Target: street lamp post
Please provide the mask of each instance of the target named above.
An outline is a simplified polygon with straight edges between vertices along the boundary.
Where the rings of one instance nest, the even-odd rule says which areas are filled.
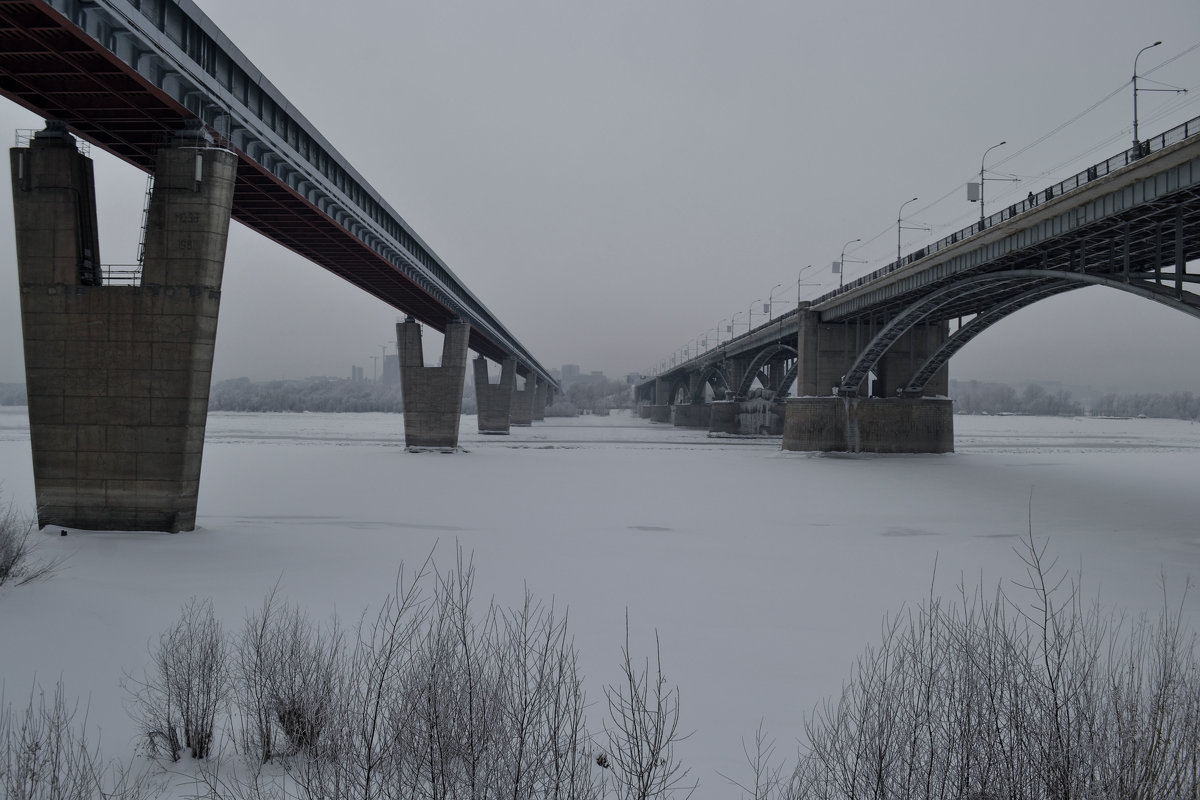
[[[771,291],[769,295],[768,304],[767,303],[769,322],[773,317],[773,295],[774,291],[782,287],[782,283],[775,286]]]
[[[1137,61],[1141,54],[1147,50],[1162,44],[1161,40],[1140,49],[1135,57],[1133,75],[1132,79],[1134,100],[1133,113],[1133,145],[1137,156],[1141,155],[1141,148],[1138,130],[1138,121],[1137,98],[1138,91],[1137,81],[1138,77],[1137,72]]]
[[[730,320],[729,332],[732,340],[734,337],[734,333],[736,321],[737,317],[741,315],[741,312],[739,311],[732,316]]]
[[[752,321],[753,317],[752,310],[755,305],[762,302],[761,299],[759,299],[752,302],[748,311],[748,334],[752,329]]]
[[[800,269],[797,276],[797,306],[801,301],[802,276],[805,271],[813,267],[812,263]]]
[[[723,318],[720,322],[717,328],[717,341],[718,347],[722,342],[722,329],[725,328],[726,324],[729,320]]]
[[[859,242],[861,242],[861,238],[855,238],[845,243],[843,246],[838,264],[839,278],[839,290],[843,287],[844,282],[845,264],[845,251],[849,244]]]
[[[898,211],[897,224],[897,267],[899,266],[901,259],[901,244],[902,216],[903,208],[908,204],[916,201],[919,197],[915,197],[902,203]]]
[[[1006,144],[1006,140],[1001,142],[986,149],[981,160],[980,180],[979,187],[980,219],[980,232],[984,229],[985,220],[984,209],[984,194],[985,174],[984,165],[987,155],[991,150]]]

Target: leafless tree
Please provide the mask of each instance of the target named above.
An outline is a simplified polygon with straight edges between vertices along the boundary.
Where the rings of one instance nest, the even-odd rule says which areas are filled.
[[[99,744],[88,743],[87,734],[87,713],[76,723],[77,708],[68,704],[63,686],[59,681],[51,698],[35,687],[23,711],[16,711],[0,696],[0,795],[9,800],[89,800],[94,797],[109,800],[142,800],[157,794],[162,787],[144,771],[135,770],[132,764],[105,761],[100,754]]]
[[[639,668],[632,659],[629,644],[628,615],[621,663],[622,683],[604,688],[610,716],[604,727],[608,744],[604,755],[620,800],[647,800],[672,797],[680,793],[689,798],[698,784],[687,782],[690,771],[676,758],[675,745],[688,737],[679,733],[680,699],[678,687],[669,687],[662,669],[661,650],[657,632],[655,636],[655,666],[652,671],[647,658]]]
[[[183,749],[188,748],[195,759],[207,758],[214,739],[216,716],[228,693],[226,647],[219,622],[214,617],[211,601],[193,599],[184,608],[179,622],[169,631],[161,635],[157,649],[152,652],[152,666],[142,681],[127,678],[127,686],[132,687],[134,713],[146,738],[151,752],[167,756],[173,761],[178,760]]]

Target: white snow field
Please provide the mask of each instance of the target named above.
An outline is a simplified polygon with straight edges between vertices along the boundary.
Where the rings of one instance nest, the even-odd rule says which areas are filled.
[[[210,414],[196,532],[177,534],[45,530],[36,537],[41,556],[67,558],[55,575],[44,582],[0,589],[0,675],[8,701],[23,705],[35,681],[49,690],[60,677],[69,695],[87,705],[105,757],[130,758],[139,744],[120,683],[124,674],[142,675],[150,644],[175,621],[189,597],[210,598],[227,631],[234,633],[277,581],[281,598],[300,604],[315,621],[336,614],[349,625],[391,591],[400,562],[416,566],[432,549],[441,565],[452,565],[456,543],[474,554],[480,607],[493,595],[505,606],[518,603],[526,585],[542,600],[567,608],[590,699],[589,727],[601,729],[604,684],[616,681],[627,609],[635,654],[652,654],[654,629],[661,635],[665,671],[682,695],[682,728],[696,732],[677,751],[701,782],[697,799],[738,796],[718,772],[744,777],[742,739],[751,740],[761,718],[785,756],[803,734],[803,720],[823,697],[837,695],[855,656],[878,639],[882,617],[935,592],[949,596],[959,581],[991,585],[1023,575],[1014,549],[1031,524],[1064,568],[1082,571],[1085,595],[1133,615],[1161,608],[1163,577],[1173,604],[1200,574],[1200,424],[1142,419],[955,417],[957,454],[940,456],[821,456],[780,452],[778,439],[715,439],[615,412],[613,416],[551,419],[497,438],[476,434],[473,417],[463,417],[463,453],[406,453],[400,416],[380,414]],[[25,408],[0,409],[0,478],[4,500],[31,514],[33,503],[30,447]],[[1200,588],[1182,600],[1192,630],[1200,619]]]

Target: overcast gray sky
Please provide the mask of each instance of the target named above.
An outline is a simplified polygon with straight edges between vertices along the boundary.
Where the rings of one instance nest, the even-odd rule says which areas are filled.
[[[1022,177],[1021,183],[988,183],[989,208],[1022,197],[1120,151],[1131,140],[1133,58],[1141,47],[1163,39],[1138,62],[1141,75],[1193,91],[1139,95],[1140,131],[1146,137],[1200,114],[1200,4],[1194,0],[1014,0],[1010,2],[723,2],[692,0],[354,2],[336,5],[310,0],[197,0],[206,13],[360,171],[547,368],[573,363],[614,376],[646,369],[727,319],[768,296],[794,303],[798,268],[827,288],[837,283],[829,268],[848,239],[865,240],[847,253],[849,279],[895,259],[897,209],[913,195],[904,217],[933,230],[904,232],[905,252],[968,224],[979,214],[964,192],[990,145],[989,169]],[[349,376],[352,363],[371,369],[382,344],[393,354],[396,311],[238,225],[228,250],[214,377]],[[1200,321],[1144,300],[1088,288],[1026,308],[970,344],[951,363],[952,378],[1058,380],[1107,388],[1200,391]],[[102,259],[110,264],[135,260],[145,177],[134,169],[97,153]],[[0,381],[23,381],[10,196],[0,195]],[[0,99],[0,129],[42,127],[39,119]],[[1114,91],[1116,95],[1038,146],[1026,147]]]

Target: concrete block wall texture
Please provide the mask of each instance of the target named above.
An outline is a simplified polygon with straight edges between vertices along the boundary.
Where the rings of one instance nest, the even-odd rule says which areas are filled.
[[[407,448],[452,450],[457,448],[467,361],[470,326],[465,322],[449,323],[444,332],[442,361],[439,367],[424,367],[421,340],[421,325],[411,318],[397,325],[397,341],[400,360],[401,387],[404,409],[405,442]]]
[[[531,375],[524,380],[524,388],[520,389],[514,387],[511,404],[510,419],[510,425],[525,427],[532,426],[535,391],[535,378]]]
[[[487,359],[481,356],[474,360],[474,379],[476,395],[478,429],[481,433],[506,435],[510,433],[510,416],[515,385],[515,360],[505,358],[501,363],[501,374],[498,384],[489,383]]]
[[[708,430],[709,428],[712,406],[706,403],[696,403],[692,404],[678,404],[674,406],[673,423],[676,427],[682,427]]]
[[[749,436],[777,436],[783,434],[784,410],[783,405],[765,397],[757,397],[744,400],[716,401],[712,403],[708,430],[710,435]]]
[[[531,417],[532,421],[543,421],[545,418],[545,410],[547,403],[548,386],[539,379],[537,379],[534,391]]]
[[[878,397],[895,397],[930,355],[944,344],[949,335],[949,324],[945,321],[914,326],[897,340],[882,357],[874,370],[877,377],[872,393]],[[948,394],[948,365],[944,365],[933,377],[922,391],[924,396],[944,396]]]
[[[873,398],[801,397],[787,399],[782,449],[798,451],[899,453],[953,453],[953,404],[948,398]]]
[[[829,396],[852,365],[858,352],[855,346],[855,332],[853,326],[840,323],[821,323],[817,312],[802,309],[799,313],[797,350],[799,362],[797,377],[797,396]]]
[[[14,148],[12,160],[24,162],[12,173],[18,262],[38,523],[99,530],[190,530],[194,528],[221,283],[236,165],[233,153],[181,139],[159,153],[148,218],[143,276],[141,286],[107,286],[94,284],[81,242],[95,238],[94,199],[90,162],[76,151],[72,140],[35,140],[28,149]]]
[[[651,413],[650,418],[652,422],[659,423],[671,423],[672,417],[672,406],[664,403],[651,406]]]

